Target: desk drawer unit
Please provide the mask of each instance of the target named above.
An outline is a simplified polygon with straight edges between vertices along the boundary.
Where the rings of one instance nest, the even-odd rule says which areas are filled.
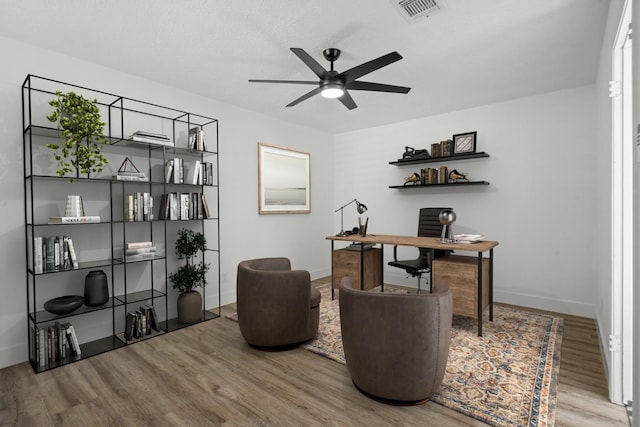
[[[342,278],[346,276],[351,278],[356,289],[360,289],[360,265],[361,255],[360,251],[344,249],[333,250],[332,258],[332,282],[334,289],[338,289]],[[382,252],[380,248],[374,248],[364,251],[364,290],[368,290],[380,285],[382,280],[381,273],[381,258]]]
[[[453,313],[464,316],[477,317],[478,311],[477,307],[478,297],[478,257],[451,255],[446,257],[436,259],[432,261],[433,275],[433,279],[434,283],[441,281],[447,284],[451,290],[453,301]],[[483,259],[483,279],[482,283],[483,289],[483,311],[489,304],[489,259]]]

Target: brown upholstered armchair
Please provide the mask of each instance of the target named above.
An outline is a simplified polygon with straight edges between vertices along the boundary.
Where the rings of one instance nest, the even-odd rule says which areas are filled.
[[[405,404],[421,403],[428,400],[439,387],[444,377],[451,337],[452,315],[452,296],[447,284],[435,283],[433,293],[405,294],[386,292],[370,292],[354,289],[350,278],[346,277],[341,280],[339,299],[342,336],[345,358],[354,385],[367,396],[386,402]]]
[[[239,326],[243,337],[250,345],[261,347],[287,346],[304,342],[316,336],[319,324],[319,306],[321,297],[320,292],[311,285],[309,272],[301,270],[292,270],[289,259],[280,257],[249,260],[239,262],[237,276],[237,306]]]

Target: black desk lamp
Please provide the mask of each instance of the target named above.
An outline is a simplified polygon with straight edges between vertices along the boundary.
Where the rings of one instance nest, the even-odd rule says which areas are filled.
[[[340,211],[341,213],[341,229],[340,233],[337,234],[337,236],[345,236],[347,235],[344,230],[343,221],[343,212],[344,208],[351,204],[355,202],[357,206],[357,211],[360,215],[367,211],[367,206],[357,201],[357,199],[353,199],[353,200],[341,207],[335,210],[334,212],[336,212]]]

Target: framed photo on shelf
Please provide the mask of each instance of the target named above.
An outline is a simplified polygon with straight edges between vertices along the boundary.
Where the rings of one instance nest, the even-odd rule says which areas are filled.
[[[477,131],[453,135],[453,154],[460,154],[475,153],[476,149],[476,141]]]
[[[259,214],[279,214],[310,213],[310,153],[294,150],[262,143],[258,143],[258,158]]]

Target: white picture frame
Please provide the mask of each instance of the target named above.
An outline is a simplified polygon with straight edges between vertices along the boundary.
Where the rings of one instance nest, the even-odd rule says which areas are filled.
[[[259,214],[305,214],[311,212],[310,163],[310,153],[262,143],[258,143],[258,175],[259,197]]]

